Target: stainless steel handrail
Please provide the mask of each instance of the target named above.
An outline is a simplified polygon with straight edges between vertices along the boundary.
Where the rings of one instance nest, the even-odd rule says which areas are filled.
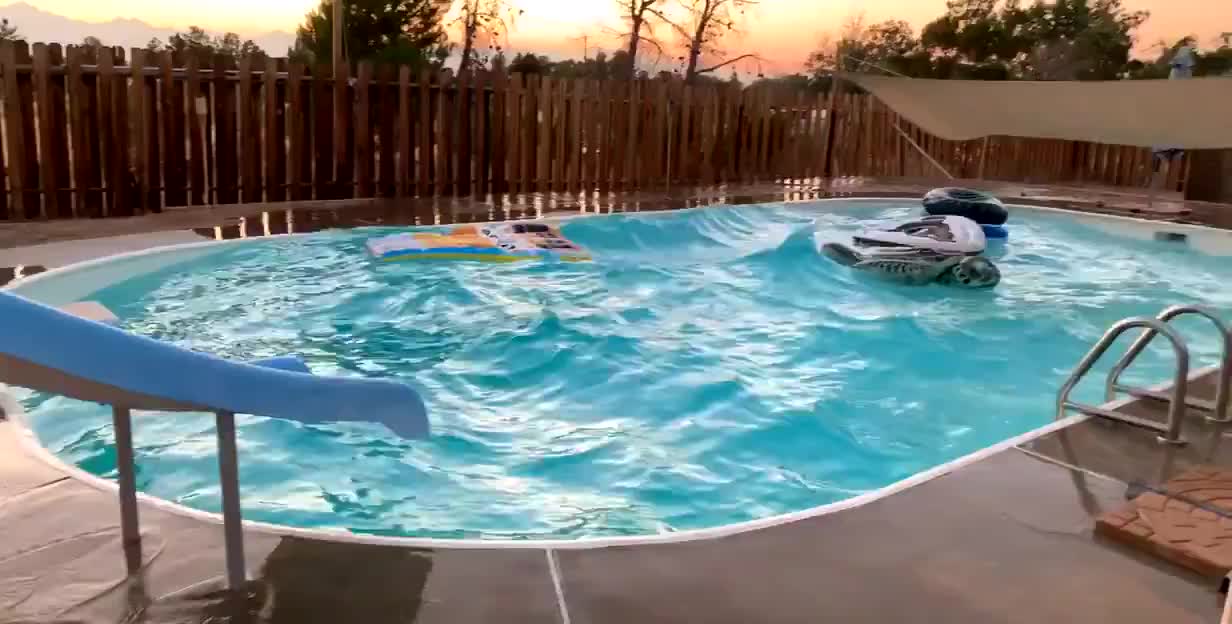
[[[234,414],[219,410],[216,414],[220,480],[222,499],[227,587],[233,590],[240,589],[247,580],[239,489],[237,450]],[[116,439],[121,525],[127,570],[131,576],[139,573],[143,562],[136,489],[131,408],[112,404],[113,422]]]
[[[1198,305],[1173,305],[1161,312],[1156,318],[1166,323],[1177,317],[1187,314],[1193,314],[1205,317],[1215,325],[1222,339],[1222,355],[1218,372],[1216,393],[1214,402],[1190,398],[1186,398],[1186,406],[1210,412],[1207,417],[1208,421],[1224,423],[1232,421],[1232,415],[1228,414],[1229,386],[1232,376],[1232,333],[1227,325],[1209,307]],[[1148,328],[1139,336],[1109,373],[1106,384],[1106,400],[1115,400],[1117,391],[1123,391],[1135,396],[1167,401],[1167,396],[1153,391],[1121,385],[1120,377],[1145,348],[1156,337],[1157,332]]]
[[[1110,327],[1096,344],[1092,347],[1075,368],[1058,393],[1057,406],[1057,419],[1064,417],[1067,407],[1138,426],[1146,427],[1160,432],[1159,441],[1172,444],[1185,444],[1181,437],[1189,369],[1189,352],[1184,340],[1175,329],[1157,318],[1135,317],[1122,320]],[[1135,327],[1147,328],[1163,334],[1172,344],[1177,362],[1166,426],[1109,410],[1072,401],[1068,398],[1073,389],[1117,338],[1126,331]]]

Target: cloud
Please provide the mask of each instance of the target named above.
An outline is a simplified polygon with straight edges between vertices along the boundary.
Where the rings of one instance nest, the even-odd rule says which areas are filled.
[[[164,41],[173,33],[186,30],[188,25],[179,28],[154,26],[137,19],[120,18],[98,23],[73,19],[41,10],[24,2],[18,2],[0,8],[0,16],[8,19],[28,42],[78,44],[87,36],[96,36],[106,45],[126,47],[144,47],[149,40],[156,37]],[[242,38],[251,39],[266,51],[275,56],[281,56],[294,41],[294,34],[282,31],[271,31],[262,33],[239,32]]]

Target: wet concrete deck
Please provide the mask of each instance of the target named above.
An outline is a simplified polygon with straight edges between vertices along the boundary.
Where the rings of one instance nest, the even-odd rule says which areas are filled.
[[[470,622],[601,623],[656,622],[1032,622],[1049,621],[1150,622],[1215,622],[1222,602],[1215,586],[1177,567],[1148,559],[1093,536],[1094,517],[1124,502],[1125,485],[1117,480],[1097,478],[1013,448],[914,488],[859,508],[717,540],[583,550],[455,550],[350,544],[248,532],[245,547],[254,580],[241,605],[217,591],[223,563],[221,527],[142,506],[145,568],[139,581],[125,581],[115,498],[32,462],[12,447],[12,424],[0,423],[0,520],[6,535],[0,556],[0,622],[127,622],[139,611],[144,622],[265,621],[269,622],[462,623]]]
[[[949,185],[986,189],[1008,202],[1193,224],[1232,229],[1232,205],[1182,201],[1178,194],[1162,194],[1151,204],[1142,191],[1082,186],[1037,186],[970,180],[851,178],[790,184],[772,183],[723,187],[695,187],[622,193],[553,194],[538,193],[456,198],[449,197],[310,201],[181,208],[139,217],[33,222],[0,222],[0,250],[31,245],[121,236],[146,237],[169,244],[191,237],[228,238],[368,225],[444,224],[540,217],[551,214],[637,212],[719,204],[742,204],[838,197],[893,197],[918,198],[933,187]],[[0,255],[0,266],[13,265],[10,256]],[[52,252],[86,254],[60,246]]]
[[[583,550],[410,548],[343,543],[248,531],[245,542],[252,584],[239,600],[218,591],[223,567],[222,532],[219,525],[141,505],[144,569],[138,578],[126,579],[116,497],[77,481],[29,456],[16,442],[15,424],[0,422],[0,622],[223,622],[506,623],[838,622],[1217,622],[1223,598],[1211,581],[1093,535],[1095,517],[1124,503],[1129,482],[1154,482],[1189,465],[1232,461],[1222,430],[1192,418],[1186,425],[1192,444],[1178,449],[1157,444],[1151,432],[1094,418],[984,459],[918,486],[859,508],[715,540]],[[0,226],[0,246],[128,234],[139,238],[97,240],[81,253],[87,255],[156,244],[166,237],[212,237],[224,228],[250,227],[262,210],[250,207],[142,218],[150,221],[65,222]],[[293,213],[326,227],[364,220],[363,210],[316,207]],[[69,248],[43,247],[39,264],[63,265]],[[1210,383],[1197,383],[1192,392],[1210,399]],[[1142,405],[1139,413],[1159,415],[1158,406]],[[914,196],[923,190],[903,187],[897,192]],[[9,264],[33,264],[28,254]],[[373,214],[391,214],[374,203]]]

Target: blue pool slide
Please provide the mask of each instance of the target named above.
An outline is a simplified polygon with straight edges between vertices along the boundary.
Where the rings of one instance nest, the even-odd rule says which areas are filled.
[[[342,421],[378,422],[404,438],[424,438],[430,432],[425,405],[419,394],[408,385],[390,380],[314,376],[300,359],[286,356],[247,363],[233,362],[138,335],[56,309],[10,293],[0,292],[0,382],[90,401],[118,404],[134,409],[178,411],[222,411],[271,417],[313,424]]]

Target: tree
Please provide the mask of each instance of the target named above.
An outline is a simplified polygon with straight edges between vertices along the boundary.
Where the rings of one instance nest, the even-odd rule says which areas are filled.
[[[808,65],[817,81],[835,70],[875,72],[875,67],[911,77],[952,78],[990,80],[1026,79],[1043,80],[1112,80],[1149,69],[1145,64],[1131,64],[1130,53],[1134,44],[1134,33],[1147,18],[1146,12],[1125,10],[1121,0],[1056,0],[1050,3],[1038,2],[1025,8],[1016,0],[948,0],[946,13],[925,26],[917,39],[908,25],[895,20],[865,27],[861,19],[850,20],[836,44],[824,46],[810,56]]]
[[[213,38],[202,29],[196,26],[190,26],[187,32],[172,34],[168,40],[167,47],[173,52],[202,58],[212,56],[216,49]]]
[[[547,57],[536,55],[532,53],[520,53],[515,55],[512,61],[509,65],[509,72],[514,73],[548,75],[551,70],[552,64]]]
[[[92,48],[96,48],[101,47],[105,44],[98,37],[92,36],[86,36],[83,40],[82,45],[86,47]]]
[[[1223,33],[1215,40],[1220,44],[1218,48],[1212,50],[1200,52],[1197,56],[1195,71],[1195,75],[1202,76],[1232,76],[1232,33]]]
[[[459,74],[470,71],[476,63],[475,52],[476,43],[485,38],[489,43],[502,40],[508,35],[509,25],[513,19],[513,10],[502,0],[459,0],[459,16],[453,21],[462,28],[463,45],[462,54],[459,64]]]
[[[24,37],[19,34],[16,26],[10,24],[9,20],[6,18],[0,18],[0,41],[23,41]]]
[[[685,82],[696,82],[699,75],[710,73],[743,60],[758,58],[755,54],[747,53],[728,58],[722,47],[722,41],[727,35],[736,31],[736,19],[750,7],[756,5],[755,0],[678,0],[683,19],[670,21],[662,12],[654,11],[657,15],[671,26],[681,41],[684,50]],[[709,65],[703,65],[702,61],[706,57],[721,59]]]
[[[410,65],[414,67],[429,67],[433,65],[441,48],[447,58],[449,49],[442,22],[447,6],[442,0],[346,0],[343,37],[343,47],[348,58]],[[332,58],[333,0],[321,0],[319,6],[305,14],[304,22],[298,27],[295,46],[290,52],[291,56],[302,62],[326,63]]]
[[[949,0],[945,15],[924,26],[920,43],[935,59],[953,59],[947,70],[955,77],[994,79],[1012,78],[1109,80],[1118,78],[1127,70],[1137,28],[1148,18],[1148,12],[1127,11],[1120,0],[1057,0],[1051,3],[1040,2],[1023,9],[1016,0]]]
[[[658,41],[653,37],[653,24],[651,20],[661,15],[660,8],[665,0],[617,0],[617,5],[621,13],[622,18],[627,24],[627,31],[620,36],[626,38],[625,59],[626,66],[622,73],[630,79],[636,75],[637,56],[642,45],[648,44],[656,48],[661,56],[662,48]]]
[[[508,74],[508,61],[503,50],[498,50],[491,58],[489,62],[489,70],[495,74]]]
[[[146,49],[156,52],[164,50],[176,54],[201,58],[209,58],[217,54],[221,54],[234,60],[249,56],[264,57],[265,53],[253,40],[242,40],[236,33],[228,32],[219,37],[212,37],[204,30],[196,26],[190,26],[187,32],[176,33],[171,35],[165,44],[155,37],[147,44]]]
[[[879,70],[911,77],[934,77],[933,59],[907,23],[902,21],[892,20],[866,26],[862,15],[857,14],[847,19],[836,39],[833,35],[826,36],[805,63],[810,73],[810,88],[828,91],[834,73],[838,71],[857,72],[875,72]],[[854,89],[853,85],[844,82],[844,89]]]
[[[749,87],[754,89],[761,88],[769,88],[773,90],[783,90],[789,92],[799,92],[803,91],[822,92],[818,82],[808,75],[798,73],[781,76],[768,78],[761,78],[754,81]]]
[[[1196,37],[1188,36],[1182,38],[1170,45],[1162,41],[1155,46],[1159,51],[1155,59],[1149,62],[1131,61],[1127,77],[1131,79],[1167,79],[1170,74],[1172,61],[1180,49],[1187,46],[1193,49],[1195,62],[1193,72],[1194,76],[1219,76],[1232,75],[1232,43],[1222,37],[1216,38],[1216,43],[1220,44],[1218,48],[1204,50],[1199,48]]]

